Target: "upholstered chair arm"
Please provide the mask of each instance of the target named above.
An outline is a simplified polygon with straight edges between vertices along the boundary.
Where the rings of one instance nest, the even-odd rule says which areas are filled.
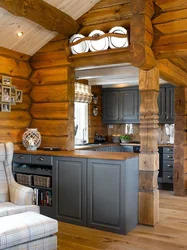
[[[9,188],[10,200],[12,203],[19,205],[32,205],[33,203],[33,197],[34,193],[32,188],[28,187],[18,184],[15,180],[11,180],[9,184]]]
[[[5,169],[8,183],[9,189],[10,201],[15,204],[20,205],[31,205],[33,201],[33,197],[34,193],[33,189],[19,184],[15,181],[13,176],[12,169],[13,150],[13,143],[9,142],[5,145],[6,152],[6,156],[4,164],[5,164]]]

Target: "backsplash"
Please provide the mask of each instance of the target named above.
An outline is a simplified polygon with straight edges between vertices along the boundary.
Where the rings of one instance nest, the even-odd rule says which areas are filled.
[[[133,134],[133,140],[138,141],[140,141],[139,130],[139,124],[116,124],[112,125],[108,125],[107,129],[107,133],[108,141],[111,142],[112,140],[112,135],[117,134],[124,134],[129,133],[129,132]],[[158,135],[159,133],[158,139],[158,143],[161,144],[174,143],[174,124],[168,125],[170,124],[159,124]]]

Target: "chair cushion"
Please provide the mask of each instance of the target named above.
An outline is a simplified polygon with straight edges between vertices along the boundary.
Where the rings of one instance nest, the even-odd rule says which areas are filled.
[[[10,202],[2,202],[4,203],[0,203],[0,217],[2,217],[15,214],[21,213],[29,211],[35,212],[39,213],[40,211],[40,210],[39,206],[33,205],[25,205],[19,206],[21,205],[16,205]]]
[[[57,249],[57,236],[55,235],[49,237],[37,240],[25,243],[15,246],[8,248],[5,249],[7,250],[27,250],[25,249],[32,250],[53,250]]]
[[[56,220],[34,212],[24,212],[26,213],[22,213],[3,217],[0,218],[0,249],[2,249],[18,245],[24,243],[47,237],[54,234],[58,231],[58,223]]]

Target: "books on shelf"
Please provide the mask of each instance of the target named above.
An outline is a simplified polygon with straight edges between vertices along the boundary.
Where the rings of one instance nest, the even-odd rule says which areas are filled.
[[[42,206],[50,206],[51,208],[52,204],[52,191],[48,190],[44,190],[36,188],[34,188],[34,193],[33,204],[34,204]]]

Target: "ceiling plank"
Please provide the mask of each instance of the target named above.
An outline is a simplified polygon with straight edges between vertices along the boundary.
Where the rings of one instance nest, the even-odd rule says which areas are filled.
[[[0,3],[0,7],[1,7],[12,13],[13,15],[18,16],[24,17],[33,21],[39,24],[45,28],[52,31],[55,31],[68,37],[74,34],[78,31],[79,27],[79,26],[75,20],[70,17],[70,16],[42,0],[22,0],[24,1],[16,0],[1,0]]]

